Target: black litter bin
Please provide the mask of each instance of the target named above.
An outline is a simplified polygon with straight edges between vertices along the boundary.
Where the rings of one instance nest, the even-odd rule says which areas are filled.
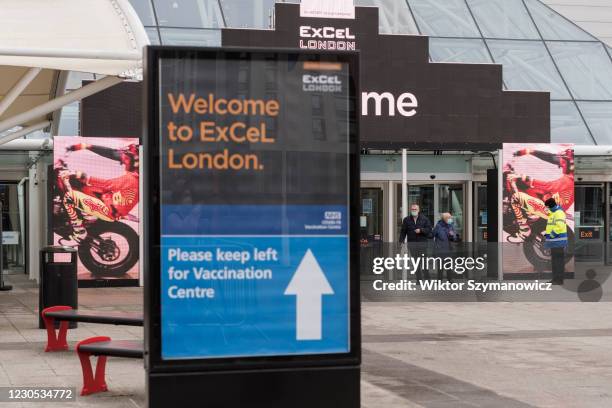
[[[39,306],[39,329],[45,328],[41,313],[42,310],[50,306],[65,305],[77,309],[78,305],[77,261],[77,249],[64,246],[50,246],[43,248],[40,252]],[[69,328],[76,328],[78,323],[69,321]],[[56,326],[59,327],[59,322],[56,322]]]

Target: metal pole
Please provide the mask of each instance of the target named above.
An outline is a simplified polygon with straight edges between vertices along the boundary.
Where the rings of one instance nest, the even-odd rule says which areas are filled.
[[[51,123],[50,121],[46,120],[25,128],[12,133],[6,135],[0,138],[0,145],[22,137],[39,130],[41,130],[49,126]]]
[[[19,214],[20,224],[21,252],[20,260],[22,265],[26,266],[25,255],[25,233],[26,235],[25,226],[25,198],[24,185],[27,180],[28,182],[28,177],[23,177],[19,182],[17,186],[18,198]]]
[[[3,279],[4,262],[3,255],[3,247],[4,249],[3,242],[3,219],[2,215],[3,205],[2,201],[0,201],[0,291],[7,291],[12,290],[12,285],[5,285]]]
[[[64,49],[58,48],[25,48],[3,47],[0,50],[0,55],[14,57],[64,58],[71,59],[88,59],[101,60],[132,61],[136,64],[141,60],[142,54],[137,51],[123,51],[101,50]]]
[[[402,222],[408,215],[408,199],[407,176],[407,151],[404,147],[402,150],[402,189],[401,187],[402,195]],[[407,254],[408,248],[408,244],[402,245],[400,249],[401,255]],[[402,280],[407,280],[408,276],[408,272],[406,266],[402,270]]]
[[[408,216],[408,199],[407,178],[407,150],[402,148],[402,207],[402,220]]]
[[[498,204],[498,210],[497,214],[498,222],[498,231],[496,232],[498,235],[497,249],[498,253],[497,259],[498,263],[497,265],[498,269],[498,280],[503,280],[503,213],[502,209],[503,193],[503,171],[502,167],[503,159],[503,149],[498,149],[497,161],[499,165],[497,166],[498,176],[498,198],[497,196]]]
[[[13,140],[4,144],[0,144],[0,151],[22,150],[23,151],[38,151],[53,150],[53,140],[49,138],[44,139],[21,139]]]

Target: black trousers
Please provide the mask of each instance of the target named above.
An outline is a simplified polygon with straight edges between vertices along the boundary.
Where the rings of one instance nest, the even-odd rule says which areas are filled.
[[[415,258],[423,256],[427,257],[430,251],[429,245],[431,245],[426,241],[410,241],[406,243],[410,256]],[[427,280],[431,280],[431,276],[429,270],[425,267],[422,266],[415,271],[417,281]]]
[[[564,278],[565,253],[565,248],[551,248],[551,253],[552,273],[554,281],[563,282]]]

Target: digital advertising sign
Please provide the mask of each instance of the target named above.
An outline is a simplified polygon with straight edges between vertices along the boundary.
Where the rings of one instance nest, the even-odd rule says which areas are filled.
[[[149,326],[151,368],[189,367],[206,370],[257,364],[272,365],[329,364],[344,359],[359,363],[358,211],[358,152],[355,103],[356,75],[355,55],[316,54],[305,52],[161,48],[148,48],[148,100],[155,112],[146,122],[150,125],[144,151],[149,160],[147,184],[149,201],[147,236],[151,279],[146,289]]]
[[[503,250],[503,271],[509,270],[519,274],[546,272],[551,271],[550,252],[544,245],[544,236],[549,212],[544,202],[552,197],[565,212],[570,246],[566,254],[566,271],[573,272],[574,268],[573,254],[575,193],[574,182],[574,144],[564,144],[504,143],[503,148],[503,191],[502,195],[503,225],[502,233],[504,245]]]
[[[78,278],[81,286],[88,286],[95,281],[101,281],[138,285],[139,275],[139,157],[139,138],[56,136],[54,142],[53,182],[51,187],[53,238],[54,245],[66,245],[76,247],[78,251]]]

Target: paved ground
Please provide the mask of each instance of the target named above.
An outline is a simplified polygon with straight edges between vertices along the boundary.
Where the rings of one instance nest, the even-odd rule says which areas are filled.
[[[363,307],[363,345],[362,406],[367,407],[505,407],[612,407],[612,303],[549,302],[545,303],[434,303],[364,302]],[[17,287],[11,292],[0,292],[0,386],[80,386],[82,382],[79,362],[74,352],[44,353],[45,332],[36,328],[37,289],[20,277],[9,277]],[[112,358],[106,368],[110,392],[81,398],[67,406],[84,407],[144,407],[144,373],[142,361]],[[137,288],[106,288],[102,289],[81,289],[79,293],[80,309],[141,311],[142,291]],[[79,328],[70,332],[71,348],[77,339],[104,334],[116,339],[142,339],[142,328],[80,324]],[[0,407],[58,407],[58,404],[0,403]]]

